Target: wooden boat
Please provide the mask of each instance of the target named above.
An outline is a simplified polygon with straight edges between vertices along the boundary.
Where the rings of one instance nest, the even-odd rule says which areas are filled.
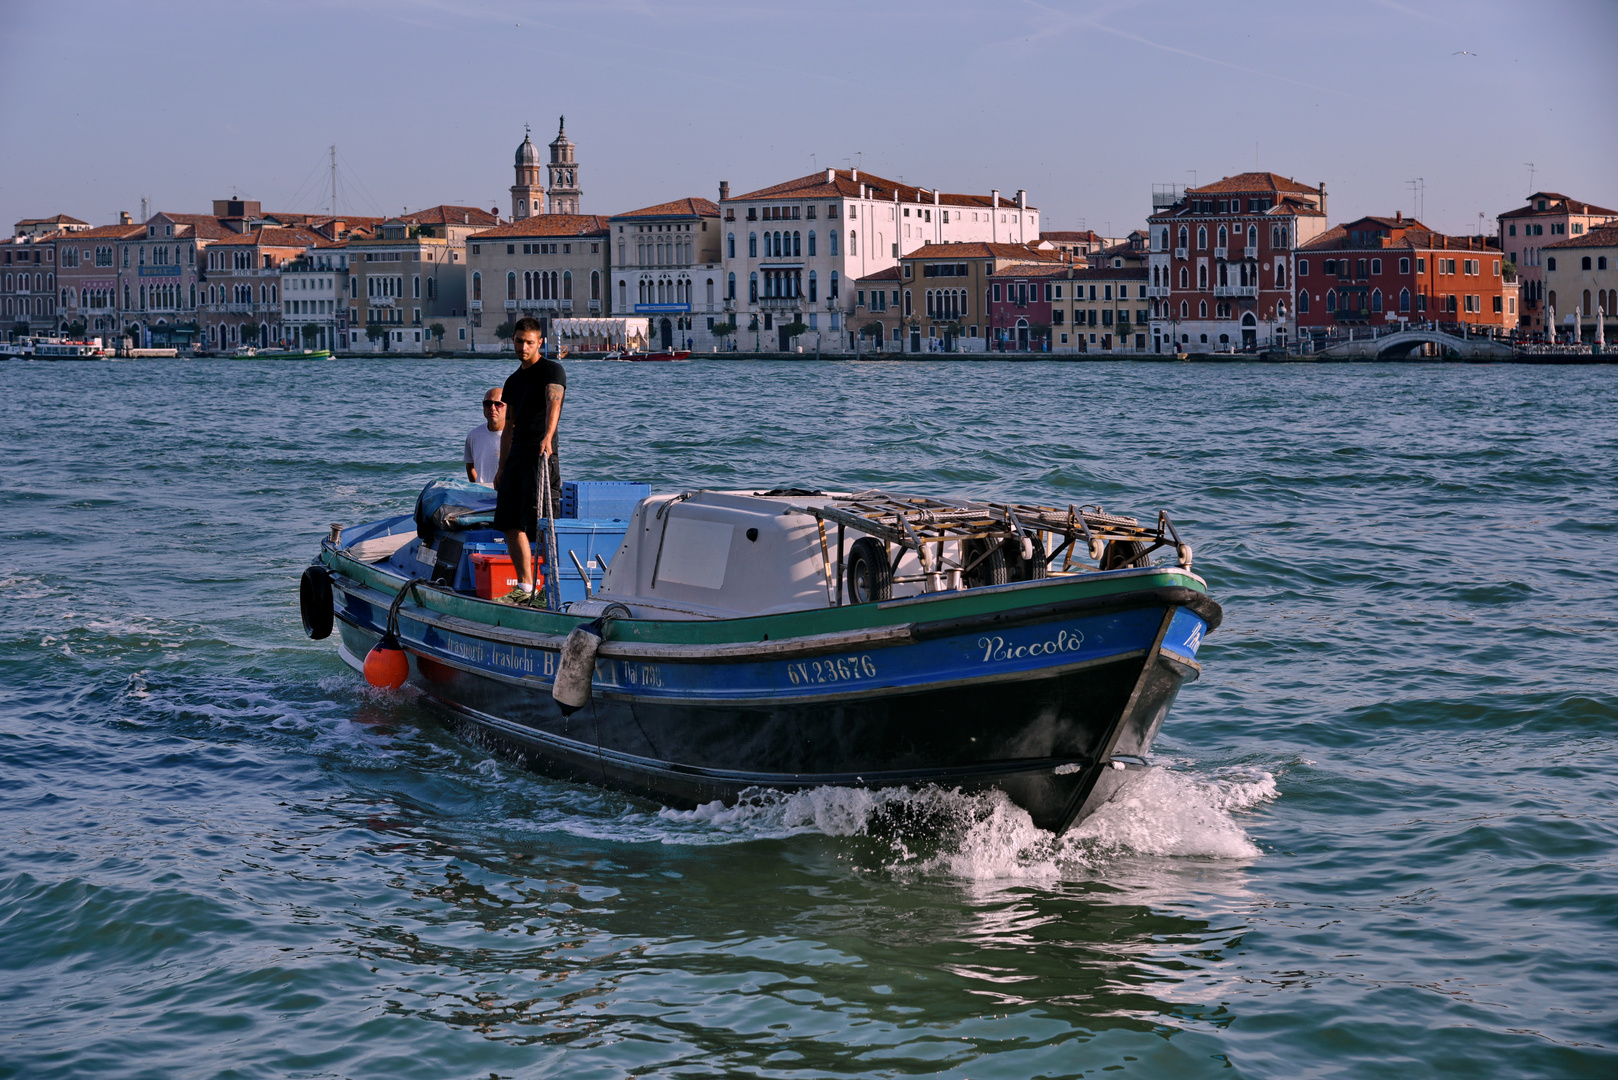
[[[661,350],[654,352],[642,352],[624,351],[608,353],[603,359],[610,360],[619,360],[633,362],[658,362],[681,361],[688,359],[690,355],[689,350]]]
[[[1092,507],[1059,508],[863,493],[842,495],[778,488],[763,492],[703,491],[648,496],[618,520],[558,519],[550,526],[557,554],[544,608],[511,606],[470,595],[465,552],[497,543],[488,507],[467,491],[464,505],[433,508],[425,491],[417,513],[332,532],[300,584],[305,630],[317,639],[338,631],[340,656],[356,668],[390,629],[408,656],[409,681],[490,744],[550,774],[688,807],[764,789],[924,786],[1003,791],[1045,829],[1062,832],[1110,797],[1127,771],[1141,768],[1181,684],[1198,676],[1197,648],[1223,617],[1166,515],[1151,526]],[[589,699],[575,712],[559,706],[564,645],[581,626],[600,633],[599,647],[582,672]],[[1174,553],[1172,566],[1150,562],[1160,550]],[[606,570],[586,585],[587,565]]]

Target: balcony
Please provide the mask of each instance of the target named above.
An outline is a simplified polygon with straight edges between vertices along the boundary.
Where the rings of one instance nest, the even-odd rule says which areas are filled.
[[[1256,259],[1258,256],[1258,247],[1255,245],[1249,245],[1244,248],[1244,258],[1249,259]]]
[[[1180,260],[1185,260],[1187,257],[1187,248],[1182,246],[1174,248],[1174,258]]]
[[[602,302],[599,300],[590,300],[588,303],[588,310],[594,314],[599,314],[602,309]]]
[[[757,303],[758,307],[764,310],[789,310],[800,309],[805,306],[805,297],[760,297]]]
[[[397,299],[390,297],[370,297],[367,301],[368,306],[375,308],[386,308],[395,306]]]
[[[1216,285],[1213,290],[1216,297],[1256,298],[1259,290],[1257,285],[1242,286],[1238,285]]]
[[[516,311],[518,308],[518,301],[513,299],[504,300],[504,309],[507,311]]]
[[[1216,246],[1213,250],[1215,259],[1222,260],[1227,259],[1228,252],[1228,248],[1224,246]]]
[[[1169,298],[1171,291],[1170,287],[1164,286],[1147,286],[1146,293],[1149,298]]]
[[[483,301],[479,299],[470,301],[470,310],[477,312],[482,312]]]

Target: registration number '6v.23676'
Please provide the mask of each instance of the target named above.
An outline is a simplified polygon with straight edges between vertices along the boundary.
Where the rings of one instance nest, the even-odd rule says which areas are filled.
[[[791,685],[822,684],[839,683],[874,678],[878,671],[870,655],[811,661],[787,663],[787,675]]]

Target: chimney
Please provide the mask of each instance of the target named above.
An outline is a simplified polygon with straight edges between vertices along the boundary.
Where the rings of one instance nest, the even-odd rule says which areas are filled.
[[[730,196],[730,186],[728,181],[721,181],[719,187],[719,198],[721,202],[728,200]]]
[[[992,189],[991,194],[991,203],[992,207],[997,209],[1000,205],[1000,193],[998,189]]]
[[[1026,209],[1027,202],[1025,189],[1018,189],[1016,196],[1016,202],[1019,209]]]
[[[940,194],[938,189],[934,189],[932,192],[932,200],[934,205],[936,206],[940,204]]]
[[[829,184],[835,182],[835,169],[830,167],[826,171],[826,182]]]
[[[1396,222],[1402,222],[1402,210],[1398,210],[1400,211],[1396,211]]]
[[[121,211],[119,215],[119,220],[118,224],[123,225],[128,225],[132,224],[132,221],[130,213],[126,211]]]
[[[854,182],[858,182],[858,169],[854,167],[851,171],[851,178]]]

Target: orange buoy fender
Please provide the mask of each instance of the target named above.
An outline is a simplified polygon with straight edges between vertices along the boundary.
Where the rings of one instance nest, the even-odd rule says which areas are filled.
[[[366,656],[363,667],[366,680],[371,686],[384,689],[395,689],[403,685],[409,674],[409,662],[406,654],[395,636],[391,632],[386,634]]]

